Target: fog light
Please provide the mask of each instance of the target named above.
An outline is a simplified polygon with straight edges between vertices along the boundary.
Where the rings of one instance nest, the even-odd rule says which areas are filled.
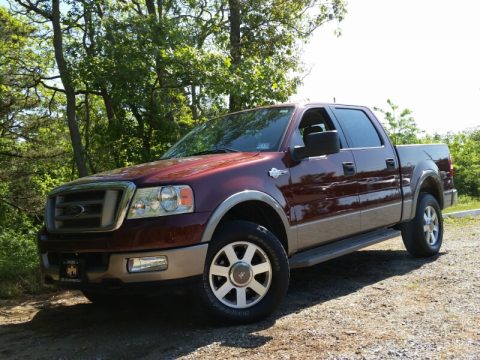
[[[128,259],[128,272],[132,273],[145,272],[159,271],[166,270],[168,266],[167,256],[153,256],[155,257],[132,258]]]

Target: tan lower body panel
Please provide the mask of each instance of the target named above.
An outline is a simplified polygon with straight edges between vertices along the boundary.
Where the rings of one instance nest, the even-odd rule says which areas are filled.
[[[143,252],[119,253],[111,254],[107,271],[87,271],[86,276],[89,283],[99,283],[105,279],[118,279],[125,283],[130,283],[169,280],[179,279],[199,275],[203,273],[206,256],[208,248],[208,244],[199,244],[201,245],[192,246],[178,249]],[[127,263],[129,258],[142,257],[152,257],[155,256],[166,256],[168,261],[168,268],[162,271],[158,271],[137,273],[129,273],[127,270]],[[59,281],[59,271],[58,267],[49,265],[47,254],[42,254],[42,263],[44,273],[49,276],[55,281]]]

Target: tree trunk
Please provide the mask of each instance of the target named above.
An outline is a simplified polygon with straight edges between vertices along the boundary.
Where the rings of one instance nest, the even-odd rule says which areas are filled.
[[[136,119],[138,124],[137,129],[137,134],[138,138],[142,139],[143,150],[142,153],[142,162],[146,162],[150,161],[151,145],[150,141],[151,137],[146,129],[149,126],[145,122],[144,115],[140,114],[139,110],[136,105],[131,104],[130,107],[134,116]]]
[[[157,12],[156,14],[155,4],[153,0],[146,0],[146,5],[148,14],[155,17],[156,20],[156,18]]]
[[[85,95],[85,155],[87,159],[90,169],[91,172],[96,173],[95,166],[94,166],[90,152],[90,127],[91,123],[90,112],[90,104],[88,90],[88,85],[85,87],[87,88],[87,92]]]
[[[158,9],[156,7],[154,0],[146,0],[147,11],[149,16],[154,16],[155,20],[160,27],[160,33],[162,32],[161,27],[163,19],[162,20],[163,8],[163,1],[157,1]],[[160,89],[163,85],[163,79],[161,59],[160,55],[155,55],[155,73],[156,71]],[[160,43],[155,45],[160,46]],[[157,10],[158,12],[158,19],[157,16]]]
[[[65,90],[66,100],[67,121],[69,129],[74,155],[75,162],[80,176],[82,177],[87,175],[87,171],[80,132],[76,118],[76,97],[70,74],[63,53],[63,37],[60,19],[60,7],[59,0],[52,0],[52,15],[51,19],[53,30],[54,52],[62,83]]]
[[[191,104],[190,108],[192,113],[192,117],[195,122],[196,125],[199,117],[197,94],[195,85],[191,85]]]
[[[240,0],[229,0],[229,7],[230,13],[229,17],[230,29],[230,54],[232,62],[232,67],[234,71],[241,63],[241,33],[240,29],[241,23],[241,9]],[[236,111],[241,110],[241,98],[239,94],[230,93],[229,100],[229,107],[230,111]]]
[[[112,125],[115,119],[115,112],[113,107],[112,100],[110,95],[105,87],[101,87],[101,94],[104,104],[106,111],[108,121],[109,125]]]

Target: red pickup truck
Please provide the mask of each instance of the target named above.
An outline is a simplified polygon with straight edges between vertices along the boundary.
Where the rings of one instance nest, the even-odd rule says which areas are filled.
[[[447,145],[423,145],[393,146],[374,114],[367,107],[330,104],[283,104],[234,113],[208,121],[195,128],[167,151],[159,161],[88,176],[54,189],[47,199],[45,228],[39,233],[38,240],[42,266],[47,282],[79,288],[91,302],[108,303],[127,297],[141,288],[149,294],[156,286],[194,282],[204,303],[215,315],[232,322],[249,322],[268,316],[276,309],[287,291],[290,269],[314,265],[401,234],[407,251],[415,257],[433,256],[439,252],[443,236],[442,209],[456,203],[457,193],[454,187],[452,163]]]

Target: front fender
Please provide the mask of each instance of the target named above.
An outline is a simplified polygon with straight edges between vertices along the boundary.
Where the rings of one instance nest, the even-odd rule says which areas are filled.
[[[224,215],[237,204],[249,201],[259,201],[264,203],[271,207],[278,215],[282,221],[287,237],[289,252],[294,253],[297,249],[297,240],[295,232],[291,228],[288,218],[280,204],[271,196],[263,192],[256,190],[244,190],[242,191],[231,195],[222,202],[213,212],[202,235],[201,242],[208,242],[212,239],[213,234]]]

